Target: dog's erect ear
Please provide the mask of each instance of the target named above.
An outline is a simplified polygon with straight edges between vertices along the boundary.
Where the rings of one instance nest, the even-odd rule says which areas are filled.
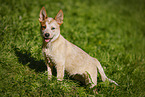
[[[63,22],[63,11],[61,9],[56,16],[55,19],[60,26]]]
[[[39,21],[42,22],[47,18],[47,14],[45,8],[43,6],[42,8],[39,15]]]

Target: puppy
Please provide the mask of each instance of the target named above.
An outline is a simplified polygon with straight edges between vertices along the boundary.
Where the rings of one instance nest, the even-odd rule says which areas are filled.
[[[57,76],[58,80],[62,81],[64,76],[64,72],[66,71],[69,75],[82,82],[86,84],[86,85],[91,84],[90,88],[93,88],[96,84],[97,86],[97,67],[101,75],[102,81],[109,80],[109,81],[115,83],[117,86],[118,84],[114,81],[112,80],[107,78],[101,65],[97,59],[92,57],[85,52],[80,48],[66,40],[60,33],[60,26],[63,22],[63,12],[61,9],[58,13],[54,19],[50,17],[47,17],[46,11],[44,7],[43,6],[40,12],[39,19],[41,26],[41,34],[43,38],[43,44],[42,51],[44,55],[45,59],[45,62],[47,66],[48,75],[48,79],[50,79],[52,75],[53,70],[53,66],[55,66],[57,72]]]

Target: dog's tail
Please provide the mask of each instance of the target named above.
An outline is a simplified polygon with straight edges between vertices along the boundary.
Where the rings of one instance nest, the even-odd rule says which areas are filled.
[[[118,85],[116,82],[108,78],[107,77],[105,74],[103,69],[99,61],[96,59],[97,65],[97,69],[98,67],[99,72],[101,75],[102,81],[108,80],[112,83],[116,83],[114,84]]]

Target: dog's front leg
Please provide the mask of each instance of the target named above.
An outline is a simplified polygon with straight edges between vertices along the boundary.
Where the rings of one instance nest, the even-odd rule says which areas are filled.
[[[53,68],[52,63],[51,63],[49,58],[47,58],[45,59],[45,63],[47,66],[48,78],[49,81],[51,79],[52,75]]]
[[[59,66],[58,64],[56,68],[57,68],[57,77],[59,81],[62,81],[63,80],[65,67],[64,63],[61,64],[61,62]]]
[[[53,69],[52,71],[53,67],[52,68],[51,63],[49,63],[48,65],[47,63],[47,68],[48,76],[48,80],[50,80],[52,76],[52,73]]]

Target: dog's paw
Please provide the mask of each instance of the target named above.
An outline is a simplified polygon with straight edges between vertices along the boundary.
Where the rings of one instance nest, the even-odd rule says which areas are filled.
[[[58,81],[62,81],[64,79],[57,79]]]
[[[93,88],[93,93],[96,94],[98,94],[96,87],[94,90]]]
[[[52,78],[52,76],[48,76],[48,80],[51,80]]]

